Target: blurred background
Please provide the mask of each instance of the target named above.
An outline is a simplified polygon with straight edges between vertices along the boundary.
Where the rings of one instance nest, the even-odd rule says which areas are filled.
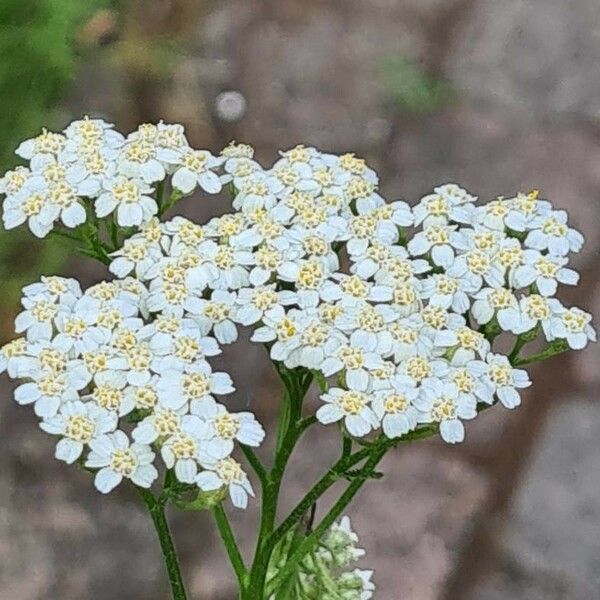
[[[12,149],[43,126],[59,128],[85,113],[109,119],[125,132],[146,121],[184,122],[191,143],[217,151],[231,139],[253,144],[265,165],[274,160],[278,149],[302,143],[335,152],[356,151],[379,171],[384,195],[414,202],[436,184],[454,180],[484,199],[534,188],[571,214],[572,223],[587,236],[586,250],[573,261],[582,274],[582,285],[563,294],[563,299],[599,314],[600,182],[600,4],[595,0],[150,0],[0,0],[0,164],[2,171],[16,164]],[[589,600],[600,597],[600,407],[596,401],[600,385],[598,346],[531,369],[535,385],[518,411],[489,410],[468,426],[468,441],[456,449],[431,440],[397,450],[383,461],[384,479],[367,486],[350,511],[368,556],[363,565],[374,569],[380,600]],[[0,598],[82,600],[159,600],[167,597],[164,572],[150,521],[131,490],[121,489],[105,498],[94,491],[90,477],[53,459],[53,440],[37,430],[32,412],[14,406],[8,381],[2,379],[0,478]],[[20,231],[0,235],[1,341],[10,339],[20,286],[44,273],[75,273],[87,284],[107,276],[105,271],[76,258],[57,242],[37,243]],[[234,583],[208,514],[171,514],[191,599],[234,600]],[[274,419],[279,386],[260,350],[244,343],[228,350],[221,361],[232,374],[239,390],[233,402],[256,410],[264,423]],[[310,435],[296,455],[283,504],[288,507],[322,470],[338,445],[330,428]],[[226,205],[191,197],[177,211],[198,219],[225,211]],[[245,550],[252,549],[255,511],[233,515]]]

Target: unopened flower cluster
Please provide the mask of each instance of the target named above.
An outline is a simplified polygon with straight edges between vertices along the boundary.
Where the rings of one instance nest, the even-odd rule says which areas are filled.
[[[316,550],[305,557],[299,566],[297,579],[294,583],[294,598],[301,600],[371,600],[376,589],[372,580],[373,571],[352,567],[367,554],[365,550],[357,546],[359,540],[357,534],[353,531],[349,517],[345,516],[330,527],[320,542]],[[272,564],[274,573],[284,564]],[[281,559],[285,561],[285,556]]]
[[[520,390],[531,384],[527,374],[492,346],[497,334],[539,336],[579,349],[595,338],[590,315],[577,307],[564,307],[555,296],[558,284],[575,285],[579,275],[568,267],[569,254],[580,251],[584,238],[567,223],[567,214],[532,192],[477,205],[477,199],[453,183],[437,187],[412,207],[402,201],[386,202],[378,192],[378,175],[352,153],[339,156],[300,146],[287,151],[268,169],[262,167],[249,146],[232,144],[217,156],[190,148],[180,125],[144,125],[125,138],[102,121],[84,120],[72,124],[61,134],[46,133],[21,145],[17,153],[30,161],[0,179],[7,228],[26,222],[36,235],[45,235],[55,226],[77,227],[89,216],[139,228],[111,257],[110,271],[117,278],[81,292],[76,281],[50,278],[24,289],[23,312],[17,319],[17,331],[25,336],[3,348],[3,361],[11,376],[31,380],[16,390],[16,401],[33,403],[46,431],[61,436],[56,456],[73,463],[85,450],[87,467],[97,469],[96,486],[107,492],[125,476],[139,485],[150,485],[157,473],[153,464],[157,453],[180,480],[207,490],[229,488],[234,504],[244,506],[251,487],[239,463],[231,455],[235,441],[256,446],[264,435],[251,413],[231,413],[212,397],[233,392],[232,380],[225,373],[214,373],[206,359],[237,339],[239,326],[254,328],[251,339],[266,346],[273,361],[313,371],[323,387],[317,418],[322,424],[339,423],[349,435],[359,438],[380,430],[393,439],[425,425],[435,425],[447,443],[463,441],[463,421],[476,417],[479,407],[499,402],[509,409],[520,404]],[[164,188],[180,195],[199,189],[215,194],[225,187],[232,193],[234,210],[200,225],[179,216],[163,223],[157,218]],[[146,416],[129,431],[122,425],[132,411]]]

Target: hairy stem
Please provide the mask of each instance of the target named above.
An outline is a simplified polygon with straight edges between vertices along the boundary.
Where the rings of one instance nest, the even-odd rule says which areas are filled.
[[[165,513],[165,501],[161,497],[157,498],[148,490],[141,488],[137,488],[150,514],[158,536],[171,588],[171,595],[173,600],[187,600],[187,596],[179,565],[176,551],[169,528]]]
[[[274,462],[271,471],[261,480],[262,490],[262,501],[260,526],[254,560],[251,569],[246,598],[262,600],[269,562],[274,546],[271,542],[271,534],[274,528],[282,479],[289,459],[300,437],[307,425],[306,419],[302,420],[302,404],[307,391],[312,381],[312,374],[303,370],[290,370],[280,363],[275,363],[277,371],[285,387],[284,395],[279,424]]]
[[[231,563],[237,578],[239,585],[242,590],[246,587],[248,575],[247,571],[232,530],[226,513],[221,502],[211,509]]]

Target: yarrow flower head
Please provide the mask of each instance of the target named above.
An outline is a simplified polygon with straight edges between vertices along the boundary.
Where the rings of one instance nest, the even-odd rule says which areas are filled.
[[[578,308],[565,308],[555,296],[560,284],[576,285],[579,277],[568,265],[568,253],[580,251],[583,237],[569,225],[567,215],[533,192],[483,203],[455,183],[438,186],[412,207],[403,201],[386,202],[379,192],[377,174],[352,153],[339,156],[301,145],[284,151],[271,168],[263,168],[248,145],[232,143],[218,155],[191,147],[180,124],[146,124],[124,137],[102,120],[84,118],[59,133],[45,131],[20,145],[18,153],[29,164],[11,170],[0,179],[6,227],[26,223],[38,237],[63,227],[89,245],[86,253],[101,259],[116,278],[83,291],[75,280],[49,276],[25,288],[15,327],[20,337],[0,350],[0,369],[24,381],[15,391],[16,402],[32,405],[45,431],[60,437],[55,455],[66,462],[80,461],[97,471],[97,488],[106,493],[125,478],[143,487],[152,484],[160,468],[172,470],[179,483],[210,493],[228,491],[235,505],[244,507],[253,490],[242,463],[233,457],[238,446],[257,447],[266,435],[251,411],[233,412],[223,399],[235,390],[230,375],[212,368],[210,359],[238,338],[240,327],[251,327],[251,340],[264,345],[284,377],[316,378],[322,390],[315,420],[343,428],[344,436],[398,438],[426,430],[437,431],[451,444],[464,439],[464,426],[482,407],[498,402],[511,409],[520,403],[519,390],[530,385],[526,372],[518,368],[521,348],[541,334],[552,351],[583,347],[595,338],[590,315]],[[162,216],[181,196],[197,191],[216,194],[225,187],[232,196],[233,210],[201,225],[179,216],[163,221]],[[502,332],[518,336],[510,358],[496,350],[494,340]]]
[[[302,145],[282,151],[273,166],[263,168],[249,145],[232,143],[217,155],[191,146],[179,124],[143,124],[125,137],[104,121],[85,117],[56,132],[44,131],[19,145],[17,153],[26,163],[0,177],[4,226],[9,229],[25,224],[37,238],[53,233],[75,242],[81,254],[101,261],[113,278],[83,289],[77,280],[49,275],[23,288],[22,307],[15,319],[16,338],[0,348],[0,371],[19,381],[13,396],[18,404],[31,406],[42,430],[55,438],[54,457],[92,472],[96,489],[105,494],[122,485],[134,484],[150,510],[164,549],[171,546],[163,512],[168,503],[186,510],[212,509],[240,583],[252,597],[368,600],[373,594],[372,572],[354,566],[364,553],[347,517],[334,521],[360,485],[377,476],[377,463],[395,444],[438,434],[448,445],[464,441],[469,421],[493,404],[516,409],[531,381],[523,366],[596,341],[591,315],[580,308],[564,306],[556,296],[560,285],[577,285],[579,276],[569,265],[570,254],[581,250],[583,238],[567,217],[535,191],[483,202],[453,182],[436,187],[412,206],[402,200],[386,201],[380,193],[378,175],[354,154],[335,155]],[[245,390],[242,411],[231,375],[212,364],[225,347],[245,336],[264,347],[285,387],[276,441],[253,414],[254,389]],[[278,495],[291,452],[305,430],[310,426],[338,429],[342,439],[342,457],[282,521],[278,523]],[[244,509],[256,493],[249,466],[261,485],[262,517],[256,556],[251,568],[245,568],[222,502]],[[184,195],[228,193],[232,210],[199,224],[181,216],[164,217]],[[342,478],[349,486],[320,523],[313,523],[318,498]],[[177,564],[170,555],[167,561],[174,598],[185,596]],[[270,434],[276,453],[269,469],[256,451]],[[319,388],[317,405],[303,401],[311,388]],[[538,353],[525,352],[532,341],[543,346]]]

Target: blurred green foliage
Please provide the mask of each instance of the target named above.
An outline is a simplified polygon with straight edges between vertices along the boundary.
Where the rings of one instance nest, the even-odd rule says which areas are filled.
[[[98,7],[106,3],[101,0],[0,0],[0,133],[0,173],[15,166],[20,161],[13,153],[20,141],[37,134],[43,126],[52,128],[63,124],[57,105],[67,86],[75,75],[79,54],[76,41],[78,30],[88,16]],[[0,280],[2,284],[4,310],[12,306],[19,296],[21,286],[45,273],[55,272],[64,261],[66,251],[58,241],[34,241],[30,234],[21,229],[0,233]]]
[[[380,66],[380,74],[383,84],[397,108],[407,113],[428,113],[440,108],[452,102],[455,98],[455,94],[451,86],[440,78],[429,74],[420,67],[402,56],[389,56],[382,60]]]

